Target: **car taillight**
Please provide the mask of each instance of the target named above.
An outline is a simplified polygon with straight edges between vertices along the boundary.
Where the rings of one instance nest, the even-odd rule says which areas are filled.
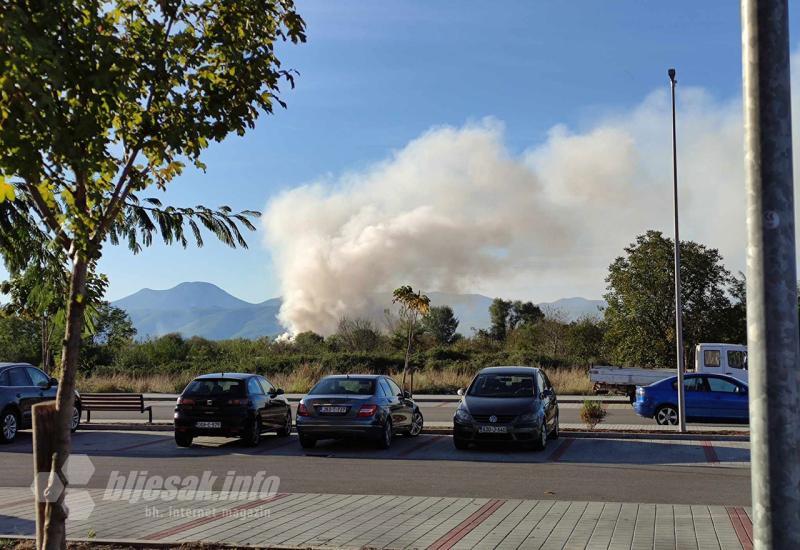
[[[300,403],[297,410],[297,415],[300,416],[310,416],[310,413],[308,409],[304,403]]]
[[[377,409],[377,405],[362,405],[361,406],[357,414],[357,417],[371,417],[376,413]]]
[[[177,400],[177,404],[180,405],[191,405],[196,404],[194,400],[189,398],[179,397]]]
[[[229,405],[248,405],[249,402],[248,399],[231,399],[226,403]]]

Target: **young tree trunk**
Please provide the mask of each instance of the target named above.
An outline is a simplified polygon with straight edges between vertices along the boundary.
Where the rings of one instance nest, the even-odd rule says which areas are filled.
[[[37,451],[35,466],[38,479],[45,468],[51,483],[54,479],[50,472],[59,473],[69,455],[71,434],[70,430],[74,398],[75,379],[84,320],[86,301],[85,291],[88,266],[87,260],[81,254],[75,254],[71,276],[67,310],[67,320],[61,358],[61,379],[59,384],[55,406],[55,414],[39,415],[48,409],[34,407],[34,447]],[[37,544],[40,549],[59,550],[66,548],[66,536],[65,523],[67,511],[63,504],[64,490],[55,502],[41,503],[42,494],[37,491]],[[45,467],[49,451],[51,462]],[[44,517],[39,513],[44,505]]]
[[[410,320],[408,323],[408,328],[407,347],[405,355],[403,374],[402,385],[403,390],[407,389],[406,388],[406,378],[409,366],[410,351],[411,349],[413,333],[413,324]]]

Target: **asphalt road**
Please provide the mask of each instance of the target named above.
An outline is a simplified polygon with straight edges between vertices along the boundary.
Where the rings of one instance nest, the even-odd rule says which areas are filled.
[[[563,438],[550,443],[546,451],[538,452],[501,446],[460,451],[454,449],[449,435],[422,435],[416,438],[397,437],[388,451],[381,451],[364,442],[321,442],[315,450],[303,452],[295,436],[280,438],[268,434],[257,449],[243,447],[235,440],[199,438],[190,449],[176,447],[169,432],[86,432],[73,435],[73,452],[89,455],[96,469],[87,486],[105,488],[114,470],[124,476],[145,470],[151,476],[201,476],[206,470],[221,480],[228,473],[255,475],[259,471],[280,477],[280,491],[289,492],[546,499],[693,504],[747,505],[750,501],[749,443],[736,441],[695,441],[580,439]],[[15,444],[0,447],[0,486],[28,486],[31,482],[31,433],[23,431]]]
[[[637,416],[629,404],[606,404],[608,414],[603,423],[608,424],[623,424],[656,425],[654,420]],[[420,406],[424,417],[427,422],[450,422],[458,402],[421,402]],[[148,415],[135,412],[97,411],[92,413],[92,421],[107,420],[146,420]],[[168,401],[154,401],[146,403],[153,406],[153,415],[154,421],[172,421],[174,406],[174,402]],[[573,403],[561,403],[560,408],[560,422],[565,423],[581,423],[579,414],[581,405]],[[724,424],[713,424],[718,427],[724,427]],[[296,408],[296,404],[292,404],[293,412]],[[85,422],[85,412],[83,418]]]

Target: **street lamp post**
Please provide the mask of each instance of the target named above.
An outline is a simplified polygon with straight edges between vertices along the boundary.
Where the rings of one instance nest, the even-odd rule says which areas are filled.
[[[680,249],[678,206],[677,152],[676,143],[676,105],[675,101],[676,73],[675,68],[669,68],[668,73],[671,86],[672,110],[673,185],[674,205],[674,258],[675,310],[676,353],[677,367],[678,415],[678,430],[682,433],[686,432],[684,373],[684,357],[682,319],[681,278],[680,269],[681,264]]]
[[[789,11],[788,0],[742,0],[745,162],[747,206],[747,309],[752,507],[753,515],[753,545],[756,550],[794,550],[800,548],[800,384],[798,326],[794,187],[793,183]]]

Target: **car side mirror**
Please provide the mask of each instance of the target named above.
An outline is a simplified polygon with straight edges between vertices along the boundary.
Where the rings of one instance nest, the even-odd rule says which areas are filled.
[[[277,388],[271,395],[276,396],[280,395],[284,395],[285,391],[281,388]]]
[[[412,398],[412,394],[408,391],[403,391],[402,393],[402,397],[405,399],[410,399]]]
[[[465,392],[463,388],[459,388],[457,391],[457,395],[463,397]]]
[[[541,397],[542,395],[542,398],[549,398],[554,396],[554,392],[551,388],[547,388],[542,391]]]
[[[51,377],[48,382],[47,386],[45,386],[49,389],[50,388],[58,385],[58,381],[56,378],[52,377]]]

